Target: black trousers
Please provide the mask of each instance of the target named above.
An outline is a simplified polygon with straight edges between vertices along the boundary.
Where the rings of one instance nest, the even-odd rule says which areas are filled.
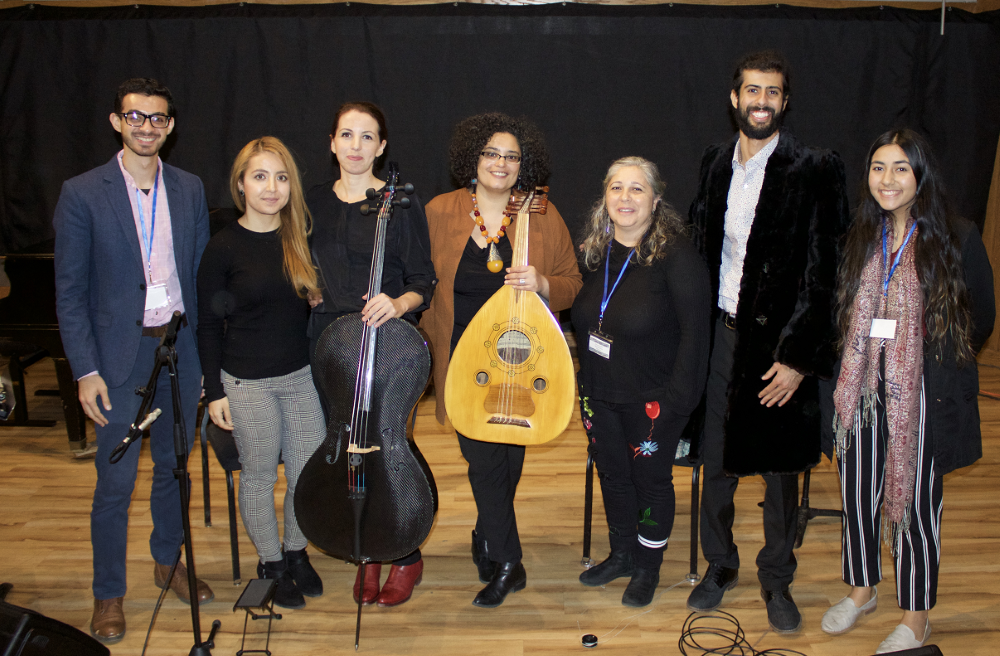
[[[724,325],[721,319],[717,320],[707,388],[707,412],[701,449],[703,458],[703,485],[701,513],[701,537],[703,554],[710,563],[717,562],[728,568],[738,568],[740,564],[738,549],[734,542],[732,530],[735,514],[734,498],[739,479],[723,473],[724,422],[732,373],[736,333]],[[763,511],[765,545],[757,555],[758,577],[762,587],[769,591],[781,591],[793,581],[796,563],[793,552],[798,501],[798,475],[763,475],[766,486]]]
[[[476,531],[481,540],[485,538],[490,559],[497,563],[520,562],[522,555],[514,508],[514,498],[523,467],[525,452],[525,446],[476,441],[458,434],[460,449],[469,466],[468,473],[478,512]]]
[[[659,570],[671,532],[675,513],[675,497],[672,479],[672,468],[678,443],[687,418],[668,411],[664,398],[654,402],[618,404],[588,398],[584,418],[598,471],[609,530],[611,550],[632,552],[639,567]]]

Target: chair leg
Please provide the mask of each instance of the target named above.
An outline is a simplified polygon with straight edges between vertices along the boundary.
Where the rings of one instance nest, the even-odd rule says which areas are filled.
[[[591,547],[592,529],[593,500],[594,488],[593,481],[594,463],[593,456],[588,446],[588,457],[586,466],[585,489],[584,527],[583,540],[583,553],[581,563],[583,567],[588,569],[594,565],[594,561],[590,556]]]
[[[203,402],[199,407],[199,415],[198,420],[201,450],[202,471],[204,514],[204,524],[207,528],[212,526],[211,515],[211,505],[210,486],[207,429],[208,429],[209,415]]]
[[[236,515],[236,504],[234,486],[234,479],[232,471],[226,471],[230,534],[234,586],[239,586],[241,582]]]
[[[700,499],[700,465],[696,463],[692,468],[691,503],[691,525],[690,548],[690,568],[689,573],[686,578],[687,581],[693,584],[699,581],[698,566],[699,529],[700,509],[699,505]]]
[[[798,548],[802,545],[809,520],[813,519],[820,516],[835,517],[842,517],[842,511],[840,510],[811,508],[810,504],[809,493],[811,478],[811,470],[806,470],[803,474],[802,493],[801,502],[796,513],[796,534],[794,548]]]

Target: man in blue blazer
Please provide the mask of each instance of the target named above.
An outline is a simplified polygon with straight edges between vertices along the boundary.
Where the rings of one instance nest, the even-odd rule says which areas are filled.
[[[178,376],[189,451],[194,437],[196,411],[201,389],[201,372],[195,341],[197,318],[196,277],[198,264],[209,237],[209,221],[203,185],[197,177],[163,163],[157,155],[174,126],[174,109],[170,90],[149,78],[132,78],[119,87],[110,121],[122,137],[123,149],[106,164],[65,182],[54,214],[57,309],[61,337],[79,389],[79,398],[86,414],[95,421],[97,481],[91,516],[95,601],[90,633],[107,644],[120,641],[125,633],[123,601],[126,590],[126,556],[128,511],[137,473],[140,445],[132,446],[117,464],[109,464],[110,452],[124,439],[142,401],[134,389],[147,384],[154,365],[154,354],[175,309],[186,316],[177,335]],[[177,465],[172,436],[173,414],[169,376],[163,367],[153,405],[164,412],[150,430],[149,446],[154,464],[150,506],[154,526],[150,539],[155,583],[163,589],[169,585],[183,601],[190,602],[185,567],[179,562],[173,578],[167,581],[171,566],[178,559],[183,536],[179,488],[172,471]],[[199,602],[210,601],[214,595],[205,583],[198,581]]]

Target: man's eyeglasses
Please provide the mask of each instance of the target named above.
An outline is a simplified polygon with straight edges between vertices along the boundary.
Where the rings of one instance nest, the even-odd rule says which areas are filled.
[[[515,154],[511,154],[503,155],[495,151],[483,151],[479,154],[484,157],[491,160],[496,160],[503,158],[507,160],[507,162],[514,164],[520,162],[522,158],[521,155]]]
[[[124,119],[128,126],[141,128],[148,119],[152,127],[157,128],[166,128],[170,123],[173,117],[160,113],[150,114],[146,114],[137,110],[134,110],[120,114]]]

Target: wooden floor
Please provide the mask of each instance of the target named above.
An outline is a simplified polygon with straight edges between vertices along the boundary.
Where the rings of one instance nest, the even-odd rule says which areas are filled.
[[[647,609],[629,609],[619,603],[626,580],[595,589],[580,585],[585,442],[578,418],[560,439],[529,450],[516,502],[529,586],[492,611],[470,605],[480,586],[470,555],[470,532],[475,522],[475,507],[454,433],[435,423],[433,397],[422,401],[416,426],[417,442],[433,469],[440,495],[440,511],[423,551],[426,572],[411,601],[395,609],[365,608],[360,652],[375,655],[437,654],[462,656],[579,653],[583,633],[597,634],[604,654],[677,654],[681,626],[687,617],[690,469],[677,469],[678,517],[654,602]],[[29,400],[32,417],[61,420],[54,429],[0,428],[0,579],[15,584],[7,600],[87,630],[92,609],[89,516],[95,473],[93,461],[73,459],[69,451],[58,398],[32,396]],[[996,654],[1000,649],[1000,534],[998,482],[1000,478],[1000,401],[980,397],[984,434],[984,457],[978,464],[946,476],[941,579],[937,606],[931,613],[933,640],[947,656]],[[871,654],[899,620],[889,559],[880,609],[844,636],[828,636],[819,629],[822,613],[846,593],[840,578],[840,524],[835,518],[813,520],[798,554],[798,576],[791,589],[805,620],[801,632],[787,637],[769,631],[754,572],[753,560],[762,543],[760,479],[745,479],[738,490],[735,533],[745,561],[740,585],[726,596],[723,609],[736,616],[749,642],[757,651],[780,648],[814,656]],[[198,574],[213,586],[217,598],[202,608],[201,623],[205,633],[214,618],[222,621],[214,654],[233,654],[239,648],[244,614],[231,611],[242,588],[232,586],[224,474],[211,456],[212,527],[205,527],[198,446],[189,465],[195,485],[191,511]],[[353,652],[355,609],[350,593],[355,567],[316,553],[312,561],[325,582],[326,594],[275,623],[270,647],[275,656]],[[127,636],[111,649],[114,655],[140,655],[157,594],[148,547],[151,462],[145,453],[132,508],[126,601]],[[187,654],[192,644],[189,608],[171,594],[165,601],[150,637],[149,654]],[[812,506],[840,507],[836,469],[825,460],[812,476]],[[599,493],[595,505],[594,556],[599,560],[607,553],[606,529]],[[50,361],[29,368],[28,389],[56,386]],[[256,555],[240,527],[240,550],[244,581],[255,574]],[[983,367],[983,389],[1000,394],[1000,370]],[[256,622],[247,648],[262,648],[264,623]],[[718,646],[705,637],[701,644]]]

